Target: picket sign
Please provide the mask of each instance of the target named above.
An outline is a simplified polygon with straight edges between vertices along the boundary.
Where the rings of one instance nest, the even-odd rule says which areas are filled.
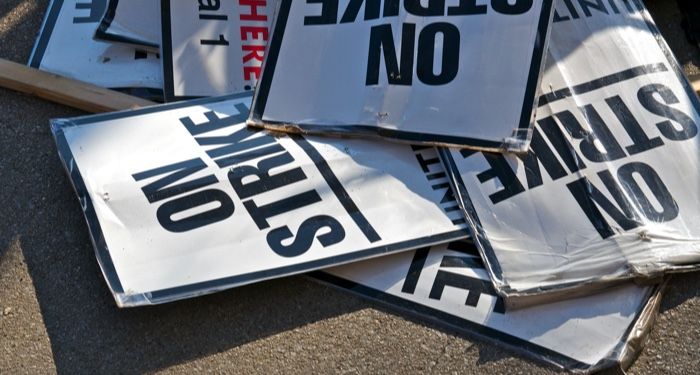
[[[655,278],[666,272],[697,269],[700,263],[700,142],[697,134],[700,121],[700,102],[641,2],[618,0],[599,8],[574,6],[572,2],[557,2],[547,67],[544,74],[535,130],[529,151],[520,155],[479,153],[462,150],[442,150],[441,155],[454,182],[462,206],[497,291],[514,305],[538,295],[556,298],[574,295],[574,291],[589,291],[629,278]]]
[[[168,0],[161,0],[162,20],[162,45],[165,101],[173,101],[191,98],[213,96],[243,92],[253,90],[261,73],[271,23],[276,6],[277,0],[256,1],[244,0],[220,0],[207,2]]]
[[[476,248],[468,241],[459,241],[335,267],[315,272],[311,276],[322,281],[448,327],[451,332],[455,331],[478,337],[568,370],[578,372],[591,372],[614,366],[626,368],[639,353],[650,330],[661,298],[660,287],[642,287],[629,284],[592,296],[545,304],[518,310],[508,310],[503,300],[495,291]]]
[[[32,67],[106,88],[123,89],[146,88],[160,91],[162,87],[161,63],[155,54],[140,52],[129,46],[101,42],[93,40],[93,35],[106,9],[107,0],[52,0],[47,11],[41,30],[28,64]]]
[[[362,141],[279,135],[245,127],[252,94],[242,94],[72,119],[51,121],[60,156],[81,201],[101,267],[119,307],[159,303],[210,293],[231,287],[463,238],[469,233],[453,196],[435,150]]]
[[[269,50],[249,121],[250,125],[289,132],[380,137],[389,140],[436,145],[450,145],[487,150],[525,150],[529,143],[539,80],[552,12],[552,0],[494,0],[481,3],[405,0],[370,1],[348,0],[306,1],[281,0],[271,35]]]
[[[94,36],[96,39],[112,43],[122,43],[153,52],[158,53],[161,41],[160,12],[160,5],[159,0],[136,1],[130,0],[108,0],[107,7]]]

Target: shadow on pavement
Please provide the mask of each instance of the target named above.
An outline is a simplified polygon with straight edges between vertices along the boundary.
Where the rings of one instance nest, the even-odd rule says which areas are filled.
[[[360,300],[314,284],[300,277],[293,277],[257,284],[194,299],[158,306],[130,309],[118,309],[104,283],[86,234],[79,231],[76,239],[72,233],[51,240],[55,233],[52,229],[57,223],[52,221],[35,223],[45,227],[40,232],[21,236],[20,242],[28,265],[51,344],[57,371],[65,373],[103,371],[118,369],[122,372],[137,373],[157,370],[193,359],[224,351],[249,342],[366,307]]]
[[[315,284],[300,277],[291,277],[234,289],[212,295],[164,305],[131,309],[117,308],[104,281],[94,254],[80,208],[55,156],[51,154],[30,173],[31,183],[37,190],[29,193],[40,197],[45,208],[25,217],[19,239],[34,286],[52,349],[56,368],[59,373],[100,372],[117,369],[126,373],[139,373],[156,370],[230,349],[249,342],[366,307],[360,300]],[[51,149],[52,145],[42,141],[40,146]]]

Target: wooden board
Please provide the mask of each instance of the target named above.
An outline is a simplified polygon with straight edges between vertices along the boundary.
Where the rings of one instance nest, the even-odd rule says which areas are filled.
[[[130,109],[153,105],[157,103],[146,100],[57,75],[45,72],[0,58],[0,86],[32,95],[51,101],[93,113],[106,112]]]

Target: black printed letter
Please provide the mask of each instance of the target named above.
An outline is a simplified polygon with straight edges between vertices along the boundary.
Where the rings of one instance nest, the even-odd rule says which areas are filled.
[[[286,226],[274,229],[269,232],[267,236],[267,241],[272,250],[279,255],[285,257],[294,257],[303,254],[308,251],[313,243],[314,238],[317,238],[324,248],[342,241],[345,237],[345,232],[341,224],[335,219],[326,215],[312,217],[302,222],[296,237],[291,244],[285,245],[281,242],[294,236],[290,229]],[[329,231],[316,237],[316,233],[326,227]]]

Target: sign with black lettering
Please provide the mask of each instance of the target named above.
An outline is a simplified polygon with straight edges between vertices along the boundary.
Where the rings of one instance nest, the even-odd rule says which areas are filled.
[[[261,73],[267,42],[270,36],[269,31],[277,0],[224,0],[180,1],[162,0],[162,18],[164,89],[167,102],[189,98],[223,95],[253,90]]]
[[[99,40],[110,42],[122,43],[134,46],[137,48],[158,53],[161,41],[160,10],[160,0],[135,1],[123,0],[108,0],[107,8],[95,33],[95,38]]]
[[[619,0],[596,7],[561,0],[557,6],[547,66],[544,74],[537,118],[530,149],[522,154],[493,154],[454,150],[441,152],[458,189],[460,199],[497,289],[503,295],[515,300],[539,294],[599,287],[620,279],[657,277],[664,272],[699,268],[700,262],[700,141],[698,135],[700,103],[641,2]]]
[[[327,269],[311,274],[315,278],[449,327],[454,330],[488,340],[571,371],[590,372],[608,367],[620,362],[627,356],[634,356],[641,347],[627,344],[630,339],[644,339],[636,334],[646,335],[660,300],[658,288],[636,286],[631,283],[596,295],[540,305],[526,309],[508,310],[500,296],[495,291],[476,248],[470,242],[462,241],[415,250]]]
[[[359,140],[336,140],[274,134],[246,127],[252,93],[229,96],[132,111],[51,122],[60,155],[83,205],[101,266],[120,307],[167,302],[250,283],[466,237],[466,224],[452,196],[446,193],[449,183],[435,151],[401,145],[387,145]]]
[[[101,42],[93,40],[93,36],[107,7],[107,0],[53,0],[48,8],[44,22],[30,59],[29,65],[35,68],[108,88],[145,88],[161,91],[162,85],[161,61],[155,54],[138,51],[129,46]]]
[[[249,124],[272,129],[293,132],[376,136],[405,142],[461,146],[492,150],[526,149],[534,116],[535,102],[552,11],[552,0],[488,0],[484,1],[406,0],[281,0],[260,85],[257,91]]]

